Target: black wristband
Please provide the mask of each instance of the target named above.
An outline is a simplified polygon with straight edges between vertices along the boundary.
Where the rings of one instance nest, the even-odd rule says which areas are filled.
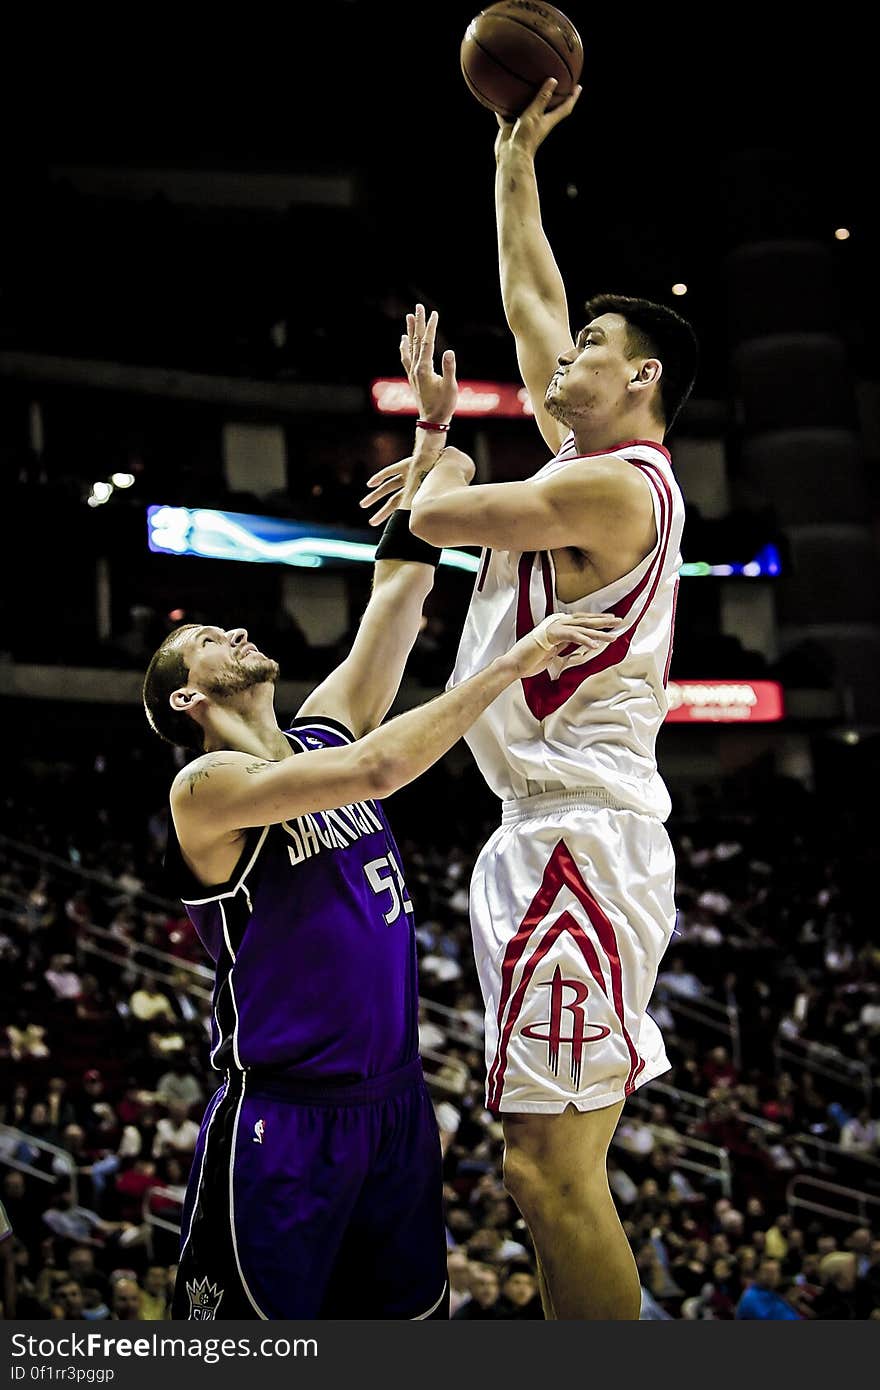
[[[409,528],[410,511],[398,508],[387,521],[375,552],[375,560],[389,560],[414,561],[437,567],[443,551],[428,544],[412,534]]]

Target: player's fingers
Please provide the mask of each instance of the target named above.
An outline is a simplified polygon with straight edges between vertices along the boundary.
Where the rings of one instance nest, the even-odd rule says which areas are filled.
[[[400,489],[387,501],[379,511],[369,518],[369,525],[372,527],[378,526],[397,510],[404,491]]]
[[[367,480],[367,487],[372,488],[383,483],[392,477],[397,476],[403,477],[411,460],[409,457],[379,470],[369,478]]]
[[[400,345],[400,359],[408,376],[412,365],[412,354],[409,340],[406,334],[401,336]]]
[[[431,312],[426,324],[421,346],[421,352],[422,362],[432,366],[438,317],[437,310]]]
[[[582,89],[579,85],[573,91],[569,97],[551,112],[547,113],[546,118],[551,128],[567,117],[573,110],[581,94]]]
[[[402,488],[405,480],[400,475],[396,475],[373,489],[359,501],[360,507],[366,509],[389,494]]]
[[[456,362],[454,350],[449,349],[444,352],[442,359],[442,375],[444,380],[448,385],[452,386],[456,384]]]
[[[586,635],[582,629],[573,625],[564,624],[550,629],[547,634],[548,638],[556,648],[562,648],[572,646],[584,646],[592,648],[597,648],[607,645],[608,637],[604,635]]]
[[[587,614],[583,613],[576,613],[571,615],[569,620],[576,625],[582,625],[589,629],[615,629],[621,627],[626,620],[612,613]]]
[[[549,77],[542,85],[533,100],[521,114],[519,119],[538,118],[543,116],[549,103],[552,98],[558,84],[557,79]]]

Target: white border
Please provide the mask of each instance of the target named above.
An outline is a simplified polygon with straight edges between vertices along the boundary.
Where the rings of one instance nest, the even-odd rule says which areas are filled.
[[[262,849],[271,826],[265,826],[251,857],[233,888],[224,892],[200,899],[190,900],[181,898],[181,902],[186,906],[199,906],[221,901],[222,899],[234,897],[240,889]]]
[[[229,935],[224,905],[221,901],[219,905],[222,921],[224,939],[231,958],[231,964],[227,977],[235,1018],[232,1036],[233,1057],[238,1070],[243,1070],[238,1048],[239,1022],[239,1014],[234,994],[233,975],[234,967],[237,959],[232,947]],[[222,1032],[220,1028],[219,1018],[217,1018],[218,1030],[220,1034],[220,1041],[218,1047],[222,1044]]]
[[[448,1280],[445,1280],[441,1293],[436,1302],[426,1311],[408,1320],[424,1320],[430,1317],[436,1310],[442,1301],[446,1291]]]
[[[189,1227],[178,1258],[178,1263],[182,1262],[184,1254],[190,1241],[202,1185],[207,1153],[211,1130],[217,1111],[223,1103],[228,1092],[230,1078],[228,1072],[226,1079],[223,1083],[223,1093],[218,1099],[211,1116],[206,1133],[198,1180],[191,1213]]]
[[[237,1134],[241,1110],[245,1094],[246,1072],[242,1072],[242,1087],[235,1116],[230,1151],[229,1184],[229,1209],[230,1229],[236,1265],[241,1285],[249,1301],[261,1320],[269,1320],[268,1316],[260,1309],[251,1292],[243,1272],[240,1260],[235,1225],[234,1202],[234,1172]]]

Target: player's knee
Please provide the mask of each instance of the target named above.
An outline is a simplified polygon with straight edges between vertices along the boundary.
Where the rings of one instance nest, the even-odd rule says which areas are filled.
[[[544,1206],[551,1197],[552,1190],[545,1173],[533,1154],[515,1144],[508,1142],[505,1148],[503,1167],[503,1181],[505,1188],[522,1212],[536,1212]]]

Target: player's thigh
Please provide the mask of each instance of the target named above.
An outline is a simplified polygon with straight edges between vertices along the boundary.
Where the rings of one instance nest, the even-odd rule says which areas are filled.
[[[606,1108],[668,1065],[655,1035],[642,1037],[644,1017],[659,963],[674,926],[673,861],[666,830],[655,819],[631,813],[603,809],[518,823],[490,842],[475,875],[472,918],[477,965],[486,1005],[487,1104],[496,1111],[561,1113],[570,1102],[583,1111]]]
[[[422,1083],[383,1103],[381,1109],[381,1134],[370,1175],[365,1183],[338,1261],[325,1308],[325,1317],[420,1319],[448,1316],[445,1224],[442,1199],[442,1159],[436,1119],[426,1087]]]
[[[227,1182],[227,1205],[235,1274],[255,1315],[273,1319],[318,1317],[370,1159],[371,1134],[359,1120],[357,1108],[294,1103],[258,1095],[240,1098]]]

